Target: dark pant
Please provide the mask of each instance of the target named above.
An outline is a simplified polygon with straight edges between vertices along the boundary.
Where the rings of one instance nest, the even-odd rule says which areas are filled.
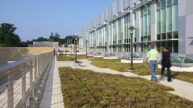
[[[171,72],[170,67],[168,67],[162,66],[161,73],[162,75],[164,75],[165,69],[166,67],[167,69],[168,74],[167,72],[168,79],[166,80],[171,81]]]

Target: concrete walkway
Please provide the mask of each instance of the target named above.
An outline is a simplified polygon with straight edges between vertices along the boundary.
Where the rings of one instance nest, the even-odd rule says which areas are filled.
[[[159,81],[160,84],[171,87],[175,89],[175,91],[169,91],[169,93],[171,93],[187,99],[193,101],[193,84],[191,83],[190,83],[183,81],[175,79],[172,80],[172,82],[167,82],[167,77],[164,77],[164,79]],[[139,76],[148,80],[150,80],[151,75],[150,77],[150,75],[146,76]],[[158,78],[161,76],[157,75]]]
[[[74,68],[87,69],[92,70],[96,72],[104,73],[115,74],[123,75],[129,77],[139,77],[144,78],[148,80],[150,80],[150,75],[146,76],[141,76],[128,72],[120,72],[106,68],[99,68],[90,64],[90,61],[86,60],[81,60],[82,63],[77,63],[79,64],[72,62],[74,61],[62,62],[57,62],[58,66],[65,67],[70,67]],[[170,91],[168,92],[179,96],[189,100],[193,101],[193,84],[191,83],[185,82],[180,80],[174,79],[173,78],[172,82],[167,82],[167,78],[165,76],[164,79],[159,81],[158,83],[163,84],[161,85],[169,86],[175,89],[175,91]],[[160,77],[158,76],[157,76],[158,78]]]
[[[55,62],[53,66],[51,71],[50,71],[48,80],[46,86],[42,100],[40,106],[40,108],[64,108],[63,97],[61,89],[61,85],[58,69],[58,67],[62,67],[60,66],[59,66],[57,61],[56,60],[55,58]]]

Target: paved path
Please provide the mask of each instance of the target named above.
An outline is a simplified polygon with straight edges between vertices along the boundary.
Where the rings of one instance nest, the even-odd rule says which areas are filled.
[[[150,75],[146,76],[141,76],[128,72],[120,72],[113,70],[105,68],[99,68],[90,64],[90,61],[86,60],[82,60],[81,59],[82,63],[77,64],[71,61],[67,62],[57,62],[59,66],[64,67],[64,66],[67,67],[78,68],[83,69],[87,69],[92,70],[96,72],[104,73],[117,74],[123,75],[129,77],[139,77],[144,78],[148,80],[150,80]],[[167,82],[167,78],[165,76],[164,79],[159,81],[158,83],[163,84],[161,85],[169,86],[175,89],[175,91],[169,91],[169,93],[171,93],[187,99],[193,101],[193,84],[191,83],[186,82],[179,80],[175,79],[174,78],[172,82]],[[160,77],[158,76],[157,76],[158,78]]]
[[[126,72],[119,72],[111,69],[105,68],[100,68],[90,64],[90,61],[86,60],[82,60],[81,62],[83,63],[78,63],[78,64],[72,61],[62,62],[63,61],[57,62],[59,66],[64,67],[70,67],[74,68],[87,69],[92,70],[96,72],[105,73],[113,74],[117,74],[121,75],[119,74],[126,76],[134,77],[138,77],[140,76],[132,73]]]
[[[55,58],[55,61],[54,65],[52,69],[54,70],[50,71],[49,76],[45,90],[40,106],[40,108],[64,108],[63,97],[61,89],[61,84],[59,76],[58,67],[62,67],[59,65],[57,64],[59,64],[56,60]]]
[[[159,81],[160,84],[167,86],[169,86],[175,89],[175,91],[168,91],[171,93],[187,99],[193,101],[193,84],[191,83],[190,83],[183,81],[175,79],[172,80],[172,82],[167,82],[167,77],[164,77],[164,79]],[[149,75],[147,76],[141,76],[141,77],[149,80],[151,76]],[[160,77],[158,76],[157,76],[158,78]]]

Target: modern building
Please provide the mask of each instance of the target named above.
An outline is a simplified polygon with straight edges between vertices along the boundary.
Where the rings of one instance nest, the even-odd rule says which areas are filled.
[[[193,0],[115,0],[112,4],[91,22],[86,26],[83,29],[81,33],[80,43],[80,47],[85,48],[86,42],[84,41],[88,40],[88,44],[89,52],[113,52],[117,53],[122,52],[120,53],[130,52],[131,50],[130,46],[131,42],[129,26],[134,26],[135,28],[133,35],[134,48],[133,49],[134,52],[147,52],[151,43],[154,43],[159,51],[165,46],[169,47],[172,53],[179,53],[189,55],[193,55]]]

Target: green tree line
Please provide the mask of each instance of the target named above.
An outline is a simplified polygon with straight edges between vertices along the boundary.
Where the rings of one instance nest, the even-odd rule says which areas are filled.
[[[50,33],[52,34],[48,37],[50,38],[43,37],[39,37],[36,39],[30,40],[32,41],[27,41],[27,44],[32,44],[34,42],[41,42],[46,41],[55,42],[59,42],[60,46],[62,44],[67,44],[65,45],[70,44],[78,44],[79,39],[78,36],[72,35],[66,36],[63,38],[62,39],[58,33]]]
[[[4,23],[0,24],[0,46],[5,46],[9,47],[20,46],[21,41],[20,37],[16,34],[15,35],[15,31],[17,28],[12,24],[7,23]]]
[[[28,40],[25,42],[21,42],[20,36],[15,33],[15,32],[17,28],[13,25],[15,24],[6,23],[2,23],[1,25],[0,23],[0,47],[26,47],[30,44],[33,44],[33,42],[39,42],[46,41],[55,42],[59,42],[60,46],[62,44],[78,44],[79,39],[78,36],[74,35],[65,36],[64,38],[61,38],[59,34],[57,33],[51,33],[50,36],[46,37],[40,36],[42,37],[35,38],[37,39]]]

